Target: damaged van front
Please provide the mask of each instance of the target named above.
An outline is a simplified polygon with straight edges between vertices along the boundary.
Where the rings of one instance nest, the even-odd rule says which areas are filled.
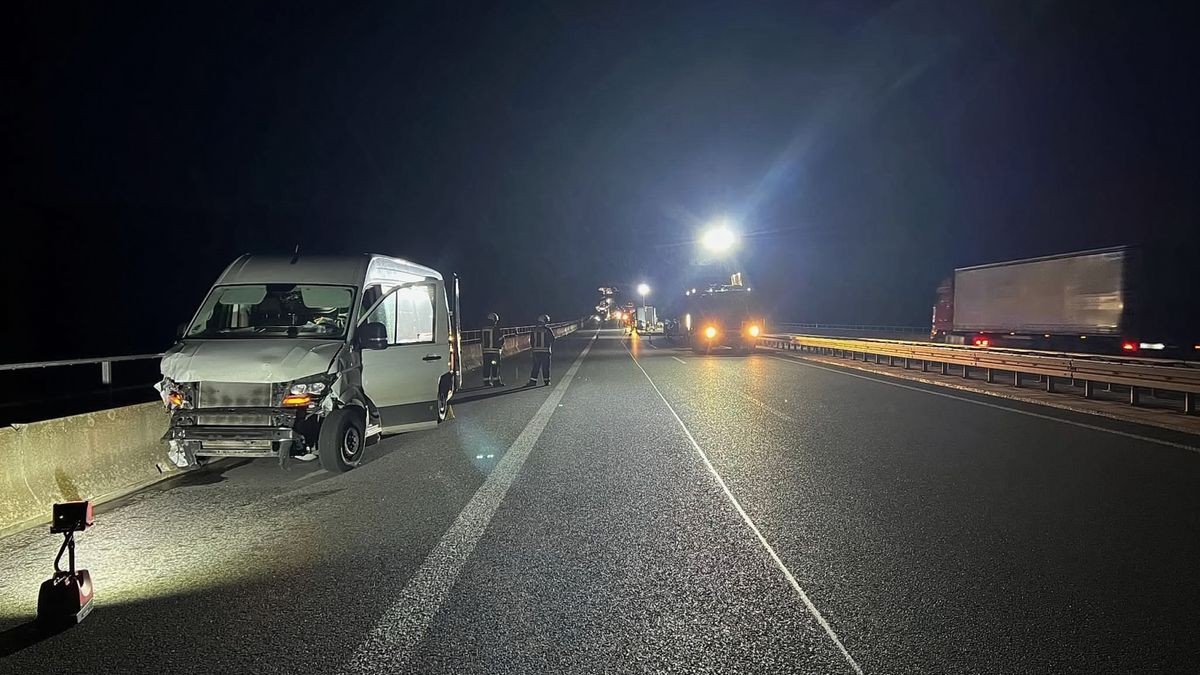
[[[427,277],[428,269],[397,270],[412,263],[379,257],[297,262],[243,258],[230,267],[214,287],[176,344],[163,357],[158,389],[172,417],[165,439],[171,461],[184,468],[208,457],[276,457],[283,466],[293,460],[320,459],[324,469],[342,472],[360,463],[365,446],[382,432],[391,403],[408,403],[410,418],[414,408],[427,411],[418,422],[436,423],[445,418],[445,404],[453,392],[453,381],[439,350],[448,348],[447,328],[435,332],[435,319],[448,311],[440,277]],[[414,343],[421,354],[405,353],[402,345],[390,339],[401,331],[397,296],[418,298],[404,307],[407,322],[421,327],[428,314],[427,340]],[[399,432],[420,424],[390,424]],[[390,359],[373,353],[391,348]],[[406,370],[398,360],[417,362]]]

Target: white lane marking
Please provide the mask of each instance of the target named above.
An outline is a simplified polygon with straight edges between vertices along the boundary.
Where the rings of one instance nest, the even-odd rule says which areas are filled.
[[[675,356],[670,357],[682,364],[686,365],[686,361],[683,360]]]
[[[316,475],[320,473],[324,472],[324,469],[317,469],[296,478],[293,482],[298,482]]]
[[[445,603],[465,564],[484,533],[509,488],[516,478],[595,340],[594,335],[560,381],[430,553],[426,559],[356,650],[341,672],[349,674],[391,672],[407,672],[407,666],[436,616]]]
[[[630,353],[631,358],[646,378],[685,434],[693,448],[737,512],[790,584],[810,613],[823,629],[839,650],[846,661],[857,675],[862,675],[863,671],[845,647],[837,635],[800,585],[792,573],[733,494],[724,480],[675,410],[637,359]]]
[[[1184,444],[1080,422],[973,399],[948,393],[928,390],[923,388],[847,372],[843,370],[771,355],[770,358],[784,362],[818,369],[886,385],[965,402],[990,408],[1001,410],[1078,427],[1112,434],[1133,439],[1200,453],[1200,448]],[[1037,404],[1031,401],[1032,406]]]
[[[742,397],[758,405],[768,412],[786,421],[796,421],[792,417],[753,397],[743,392],[738,392]]]
[[[651,342],[648,342],[646,343],[650,348],[658,350],[659,348]]]

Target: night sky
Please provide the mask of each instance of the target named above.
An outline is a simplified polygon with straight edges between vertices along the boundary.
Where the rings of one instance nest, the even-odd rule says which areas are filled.
[[[224,266],[242,252],[387,253],[461,274],[467,325],[494,308],[511,324],[529,323],[541,311],[563,319],[588,311],[599,285],[650,282],[660,304],[712,270],[693,267],[696,234],[707,220],[726,214],[740,222],[745,239],[738,261],[779,320],[919,325],[927,323],[936,283],[956,266],[1124,243],[1167,242],[1194,256],[1198,228],[1197,21],[1185,3],[1147,2],[828,2],[765,3],[521,3],[505,8],[452,3],[191,3],[37,3],[5,14],[4,174],[0,204],[6,308],[0,361],[149,352],[164,349]]]

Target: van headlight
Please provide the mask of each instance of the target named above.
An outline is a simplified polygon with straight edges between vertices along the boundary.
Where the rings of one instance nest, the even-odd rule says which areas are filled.
[[[195,393],[194,383],[178,383],[169,378],[165,377],[154,387],[158,390],[166,408],[172,410],[190,409],[194,407]]]
[[[331,374],[321,374],[282,384],[279,400],[282,407],[307,407],[312,404],[317,403],[329,392],[335,376]]]

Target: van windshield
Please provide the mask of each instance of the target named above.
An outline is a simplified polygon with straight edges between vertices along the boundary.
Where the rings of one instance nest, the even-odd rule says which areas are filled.
[[[355,293],[352,287],[294,284],[221,285],[212,290],[194,321],[184,334],[184,338],[304,338],[337,339],[346,335]]]

